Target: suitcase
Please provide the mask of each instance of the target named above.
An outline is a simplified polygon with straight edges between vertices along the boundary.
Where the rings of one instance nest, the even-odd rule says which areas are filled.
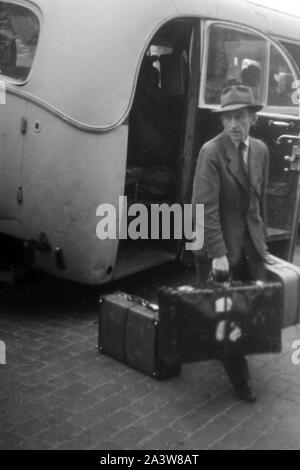
[[[220,285],[203,289],[197,289],[192,287],[170,288],[162,288],[159,292],[160,321],[163,331],[172,330],[176,324],[179,331],[177,345],[178,353],[183,363],[225,357],[229,354],[243,354],[276,353],[281,352],[281,329],[283,304],[282,287],[280,283],[260,282],[249,285],[235,283],[231,286]]]
[[[181,373],[180,359],[174,345],[177,346],[177,339],[168,334],[160,332],[160,322],[158,312],[158,307],[145,301],[138,297],[129,296],[121,292],[117,292],[112,294],[104,296],[100,301],[99,328],[99,352],[106,354],[135,369],[159,380],[165,379],[177,376]],[[175,335],[178,333],[175,328]]]
[[[267,279],[271,281],[281,282],[283,286],[283,318],[282,327],[292,326],[300,323],[300,269],[296,266],[272,255],[269,255],[266,263],[267,275]]]

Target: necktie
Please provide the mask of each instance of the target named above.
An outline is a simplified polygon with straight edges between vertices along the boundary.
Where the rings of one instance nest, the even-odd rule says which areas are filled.
[[[240,142],[238,146],[238,155],[240,159],[242,166],[246,173],[247,175],[248,173],[248,163],[246,159],[244,157],[245,152],[246,148],[246,144],[244,142]]]

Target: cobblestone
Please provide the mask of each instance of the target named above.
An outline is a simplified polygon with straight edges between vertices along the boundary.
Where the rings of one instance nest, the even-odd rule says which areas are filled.
[[[36,300],[33,287],[31,294],[19,297],[12,294],[8,305],[0,298],[0,339],[7,342],[7,364],[0,367],[0,449],[87,449],[108,450],[139,449],[170,450],[233,449],[300,449],[299,429],[300,417],[300,366],[294,366],[291,361],[291,345],[293,340],[300,339],[300,327],[295,327],[284,330],[283,337],[284,349],[282,355],[263,355],[249,358],[252,379],[258,394],[258,401],[254,406],[237,401],[220,364],[214,361],[184,365],[180,377],[162,382],[156,381],[106,356],[99,354],[97,350],[97,299],[101,292],[86,294],[84,288],[80,288],[77,295],[71,290],[64,301],[64,285],[57,281],[50,281],[59,288],[53,292],[54,299],[48,294],[49,303],[44,304],[43,297],[46,284],[37,288]]]

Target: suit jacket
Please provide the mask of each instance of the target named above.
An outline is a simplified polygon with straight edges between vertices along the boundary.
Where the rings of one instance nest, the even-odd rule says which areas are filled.
[[[269,164],[269,153],[265,143],[250,137],[249,148],[249,171],[248,176],[242,165],[236,147],[224,132],[204,145],[200,151],[194,181],[192,204],[204,204],[204,247],[200,252],[194,252],[198,256],[211,259],[227,255],[230,265],[234,265],[239,261],[246,238],[244,233],[248,233],[259,256],[264,259],[266,252],[264,217],[264,203]],[[200,225],[199,229],[203,229]]]

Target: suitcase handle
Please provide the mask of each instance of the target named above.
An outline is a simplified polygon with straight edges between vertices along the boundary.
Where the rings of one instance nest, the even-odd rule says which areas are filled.
[[[137,304],[142,306],[148,308],[154,312],[156,312],[160,309],[159,308],[157,305],[145,300],[145,299],[142,298],[137,296],[127,294],[124,296],[128,299],[127,300],[137,303]]]
[[[228,273],[227,274],[227,279],[225,279],[225,275],[223,273],[224,279],[225,280],[218,280],[218,279],[213,272],[212,270],[209,275],[207,280],[207,284],[210,285],[220,286],[224,288],[229,287],[233,284],[232,276],[230,272]]]

